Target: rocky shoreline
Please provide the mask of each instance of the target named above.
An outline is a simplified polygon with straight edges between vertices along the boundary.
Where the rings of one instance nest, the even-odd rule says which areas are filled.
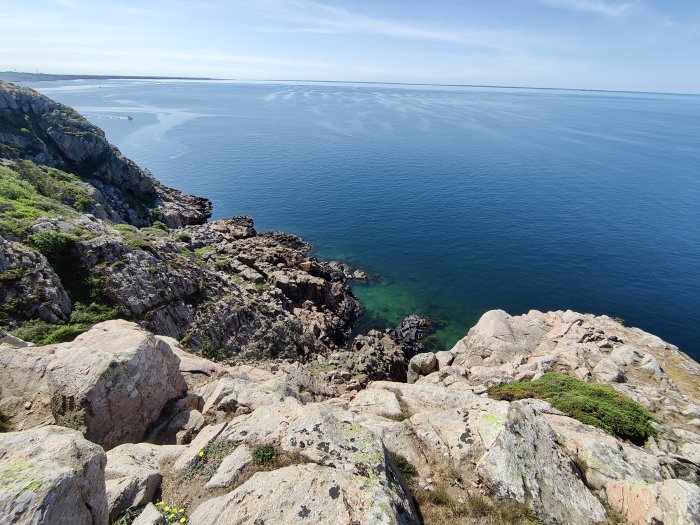
[[[581,524],[682,525],[700,523],[700,365],[661,339],[608,318],[565,311],[511,316],[501,311],[489,311],[449,352],[425,353],[426,320],[412,315],[395,329],[352,337],[352,328],[363,311],[348,283],[366,276],[342,263],[314,260],[304,239],[280,232],[257,233],[249,216],[209,221],[211,203],[161,185],[107,143],[103,133],[70,109],[32,91],[0,81],[0,326],[0,512],[0,522],[15,524],[346,524]]]

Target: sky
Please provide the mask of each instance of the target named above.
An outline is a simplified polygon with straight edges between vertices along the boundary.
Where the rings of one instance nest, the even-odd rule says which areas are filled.
[[[524,86],[700,93],[700,0],[163,0],[0,0],[0,70],[68,74],[191,76],[252,80],[298,79]]]

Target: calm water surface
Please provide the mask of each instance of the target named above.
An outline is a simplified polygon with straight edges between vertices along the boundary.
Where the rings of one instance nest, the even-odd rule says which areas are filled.
[[[430,315],[444,322],[436,335],[437,347],[450,347],[486,310],[499,307],[514,315],[533,310],[570,309],[620,317],[675,344],[698,359],[700,355],[700,127],[700,96],[597,93],[467,88],[458,89],[336,85],[197,82],[77,81],[34,83],[30,86],[79,110],[107,133],[109,140],[164,183],[213,200],[215,218],[239,214],[252,214],[260,231],[276,229],[294,232],[313,242],[319,257],[344,259],[380,276],[371,286],[353,286],[368,309],[363,326],[390,326],[412,311]]]

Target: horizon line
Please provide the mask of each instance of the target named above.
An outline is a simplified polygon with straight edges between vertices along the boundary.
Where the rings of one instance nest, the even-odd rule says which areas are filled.
[[[17,75],[32,77],[64,77],[53,79],[34,79],[38,81],[109,79],[118,80],[122,79],[139,80],[179,80],[212,81],[259,82],[304,82],[338,84],[356,84],[402,86],[433,87],[456,87],[525,90],[564,91],[606,93],[646,94],[657,95],[676,95],[699,96],[700,92],[693,93],[685,92],[649,91],[626,89],[581,88],[567,87],[529,86],[511,85],[479,84],[445,83],[415,82],[382,81],[352,80],[285,79],[253,79],[204,77],[145,75],[116,75],[37,73],[10,71],[0,71],[0,81],[4,74]]]

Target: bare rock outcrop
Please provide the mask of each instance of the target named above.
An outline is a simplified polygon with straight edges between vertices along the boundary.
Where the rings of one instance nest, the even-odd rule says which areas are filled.
[[[0,515],[3,523],[29,525],[53,524],[72,525],[106,525],[108,521],[107,495],[105,491],[104,472],[106,461],[105,454],[100,447],[86,440],[76,431],[54,426],[50,426],[25,431],[0,434]]]
[[[380,523],[391,525],[404,525],[420,523],[415,515],[399,513],[393,508],[391,499],[367,494],[368,488],[357,475],[346,471],[314,464],[291,465],[274,471],[256,473],[247,482],[228,494],[208,501],[196,509],[188,521],[193,525],[236,525],[248,523],[279,523],[303,525],[312,522],[321,525],[346,525]]]
[[[114,521],[122,514],[129,509],[143,507],[153,500],[155,495],[161,484],[160,462],[164,457],[179,453],[179,447],[167,446],[158,446],[145,443],[121,445],[107,452],[107,463],[105,471],[106,489],[110,520]]]
[[[148,427],[157,420],[166,403],[181,396],[186,391],[186,384],[178,368],[179,360],[166,343],[132,323],[124,321],[110,321],[98,325],[72,342],[42,347],[30,347],[14,349],[0,347],[0,358],[6,366],[0,371],[3,387],[1,404],[14,407],[11,422],[26,429],[48,419],[58,424],[82,430],[88,439],[107,448],[142,439]],[[23,414],[25,404],[29,407],[32,414]]]
[[[542,419],[548,422],[564,452],[574,460],[588,486],[612,508],[621,512],[633,523],[693,523],[696,518],[697,485],[700,480],[700,463],[695,451],[700,449],[700,365],[671,345],[652,335],[635,328],[627,328],[609,317],[580,314],[568,311],[543,313],[534,311],[522,316],[511,316],[501,310],[486,313],[475,327],[443,359],[424,374],[417,365],[423,360],[432,362],[432,356],[416,356],[414,370],[419,377],[415,386],[448,386],[450,390],[468,391],[483,395],[489,386],[508,381],[539,378],[547,372],[553,371],[567,374],[584,381],[606,383],[639,403],[655,416],[655,436],[647,440],[643,447],[622,441],[600,430],[565,416],[543,401],[532,402]],[[508,467],[504,464],[495,469],[517,473],[527,462],[519,458]],[[477,470],[483,475],[489,463],[481,460]],[[520,433],[522,443],[532,441]],[[516,479],[527,479],[527,475],[519,473]],[[513,442],[510,450],[517,450]]]

